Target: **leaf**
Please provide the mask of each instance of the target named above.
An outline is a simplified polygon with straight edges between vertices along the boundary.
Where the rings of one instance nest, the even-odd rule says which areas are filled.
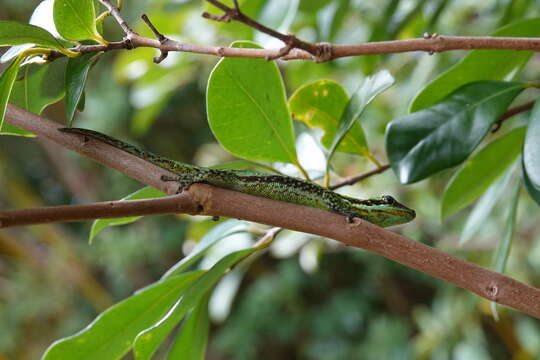
[[[505,269],[507,261],[511,248],[517,215],[517,210],[521,185],[521,181],[518,181],[513,192],[511,203],[508,212],[508,217],[503,237],[497,248],[494,264],[494,270],[498,272],[503,273]],[[497,321],[498,317],[496,309],[496,303],[493,301],[491,306],[493,315]]]
[[[63,84],[66,60],[64,57],[46,65],[40,64],[28,64],[21,68],[23,74],[22,79],[15,81],[10,95],[9,102],[33,113],[40,114],[49,105],[58,102],[64,95],[64,88]],[[34,136],[33,134],[5,122],[2,128],[2,134],[6,134],[22,136]]]
[[[193,360],[204,360],[210,325],[208,308],[209,294],[203,298],[190,314],[184,323],[170,351],[167,356],[167,359],[174,360],[174,359]]]
[[[414,113],[422,109],[428,108],[441,101],[461,86],[465,84],[481,80],[512,80],[516,76],[529,60],[534,52],[530,51],[496,50],[474,50],[469,53],[456,65],[440,75],[420,91],[410,105],[410,112]],[[540,18],[534,18],[513,23],[494,32],[491,36],[526,37],[535,37],[540,36]]]
[[[200,277],[203,271],[199,271],[180,275],[151,285],[139,291],[130,297],[114,305],[98,316],[92,323],[75,335],[57,341],[49,347],[43,357],[44,360],[63,359],[120,359],[128,352],[136,335],[141,331],[153,325],[168,311],[190,284]]]
[[[540,189],[536,188],[532,183],[527,173],[523,162],[523,157],[522,160],[522,176],[525,187],[527,191],[533,200],[539,205],[540,205]]]
[[[525,135],[526,127],[521,127],[514,130],[489,144],[468,160],[449,182],[443,195],[441,210],[441,218],[444,219],[476,200],[479,196],[485,192],[489,186],[497,180],[516,159],[521,152]]]
[[[528,179],[535,188],[540,189],[540,100],[537,100],[530,114],[530,120],[527,131],[523,153],[523,162],[528,178]]]
[[[23,67],[24,77],[20,80],[16,81],[13,87],[10,99],[10,103],[14,104],[36,114],[41,114],[44,109],[49,105],[58,102],[64,95],[64,79],[66,60],[64,57],[46,65],[38,64],[28,64]]]
[[[18,56],[4,71],[0,77],[0,134],[2,134],[3,125],[5,113],[7,108],[7,104],[10,97],[11,92],[19,70],[20,63],[22,62],[23,58],[22,56]]]
[[[402,183],[412,183],[423,179],[437,172],[454,166],[465,160],[479,144],[494,123],[504,112],[513,100],[526,86],[520,83],[496,81],[483,81],[465,85],[458,89],[442,102],[429,108],[394,120],[389,123],[386,133],[386,145],[387,153],[394,171]]]
[[[305,123],[308,127],[313,128],[318,127],[324,130],[324,134],[320,142],[329,150],[336,133],[341,117],[347,105],[349,98],[344,88],[339,84],[330,80],[319,80],[300,87],[289,99],[289,108],[294,119]],[[363,131],[359,123],[355,122],[351,130],[345,137],[339,146],[338,151],[346,152],[356,154],[362,154],[366,151],[367,147]]]
[[[352,96],[347,105],[340,119],[339,125],[327,158],[327,172],[328,174],[331,159],[336,149],[341,142],[362,114],[369,103],[378,95],[389,87],[394,83],[394,79],[390,73],[386,70],[382,70],[375,74],[366,78],[364,82]],[[365,146],[362,154],[368,158],[372,158],[368,150],[365,138],[356,140],[360,142],[364,142]]]
[[[208,81],[207,96],[207,111],[209,123],[212,131],[216,138],[227,150],[236,155],[250,160],[275,161],[298,163],[294,141],[294,133],[286,102],[285,91],[282,79],[276,64],[262,59],[234,58],[222,58],[213,70]],[[243,48],[260,47],[251,42],[235,42],[231,46]]]
[[[131,216],[133,217],[128,217],[108,219],[98,219],[93,222],[90,232],[89,239],[89,243],[91,244],[96,235],[104,229],[109,226],[114,226],[123,225],[135,222],[143,216]],[[167,196],[164,193],[154,188],[149,187],[145,187],[121,199],[122,200],[129,200],[146,199],[157,198]]]
[[[185,292],[183,296],[166,315],[154,326],[140,333],[135,340],[134,347],[134,353],[137,360],[150,359],[154,353],[166,337],[184,317],[187,312],[198,304],[201,300],[230,267],[250,254],[257,250],[257,247],[234,252],[224,257],[210,269],[195,283],[190,286]]]
[[[73,41],[94,40],[100,43],[106,43],[97,30],[95,21],[96,15],[93,0],[54,0],[53,17],[56,28],[60,35],[65,39]]]
[[[468,217],[460,236],[459,244],[462,245],[464,244],[477,234],[480,229],[484,226],[486,221],[490,215],[495,205],[500,198],[509,182],[512,172],[510,169],[504,175],[488,188],[486,192],[484,193],[475,206]]]
[[[322,9],[316,12],[317,16],[317,28],[320,34],[320,37],[323,41],[334,42],[338,33],[342,28],[343,22],[349,11],[350,0],[337,0],[330,3]]]
[[[71,127],[72,121],[83,92],[90,67],[100,54],[88,53],[75,58],[70,58],[67,64],[65,77],[66,101],[65,107],[67,122]]]
[[[183,273],[196,263],[199,259],[203,257],[206,253],[214,244],[223,239],[237,233],[246,232],[249,225],[247,222],[232,219],[223,222],[215,226],[205,234],[190,253],[180,261],[173,266],[163,275],[162,279],[165,279],[171,276]]]
[[[53,35],[43,28],[33,25],[12,21],[0,21],[0,46],[7,46],[29,44],[35,44],[44,47],[56,49],[65,49],[62,45]]]

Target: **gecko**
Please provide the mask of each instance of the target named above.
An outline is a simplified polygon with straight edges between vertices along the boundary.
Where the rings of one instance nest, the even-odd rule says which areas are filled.
[[[58,128],[62,132],[76,134],[103,142],[169,171],[176,176],[162,175],[161,181],[173,181],[179,184],[178,193],[187,190],[193,183],[203,183],[248,194],[285,202],[308,206],[337,213],[343,215],[348,222],[352,223],[354,218],[360,218],[381,227],[386,227],[406,223],[414,219],[416,215],[414,210],[407,207],[399,202],[389,195],[362,200],[340,194],[315,183],[290,176],[269,174],[242,170],[215,169],[193,165],[173,160],[160,156],[104,134],[91,130],[79,128]]]

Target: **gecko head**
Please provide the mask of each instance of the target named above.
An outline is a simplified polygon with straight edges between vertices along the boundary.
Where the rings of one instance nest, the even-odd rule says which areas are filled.
[[[382,197],[365,200],[360,200],[352,198],[349,199],[353,208],[361,215],[360,217],[372,223],[382,227],[403,224],[412,221],[416,215],[415,211],[402,204],[390,195],[384,195]]]

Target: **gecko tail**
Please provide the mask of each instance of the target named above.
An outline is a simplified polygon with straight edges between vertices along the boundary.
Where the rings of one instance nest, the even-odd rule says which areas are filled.
[[[162,168],[175,172],[181,171],[182,172],[188,172],[195,171],[199,168],[197,167],[171,160],[142,149],[128,143],[112,137],[96,131],[82,128],[59,128],[58,130],[62,132],[80,135],[84,137],[103,142],[142,159]]]

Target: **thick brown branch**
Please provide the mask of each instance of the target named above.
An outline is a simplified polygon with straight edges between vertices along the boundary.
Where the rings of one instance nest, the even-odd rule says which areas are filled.
[[[186,195],[176,197],[182,201],[192,201],[197,213],[215,216],[231,217],[314,234],[338,240],[346,245],[362,248],[451,283],[475,293],[485,298],[515,308],[540,319],[540,290],[505,276],[440,251],[418,242],[360,220],[350,225],[343,216],[309,207],[266,199],[202,184],[196,184],[191,186]],[[160,176],[165,173],[162,169],[107,145],[91,141],[84,141],[82,137],[57,131],[58,124],[27,112],[10,104],[6,114],[6,119],[9,123],[40,135],[116,169],[142,182],[171,194],[176,190],[160,180]]]
[[[58,222],[84,221],[97,219],[164,214],[187,213],[193,215],[197,215],[197,207],[194,201],[189,196],[188,192],[180,194],[156,199],[101,202],[83,205],[59,206],[7,211],[0,211],[0,228]]]

